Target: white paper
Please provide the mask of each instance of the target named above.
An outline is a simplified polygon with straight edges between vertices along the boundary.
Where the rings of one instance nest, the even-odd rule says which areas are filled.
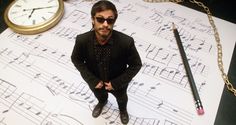
[[[128,104],[128,110],[130,118],[129,125],[213,125],[217,111],[224,85],[217,63],[217,49],[213,31],[210,25],[206,14],[191,9],[174,3],[146,3],[141,0],[113,0],[119,12],[117,21],[114,28],[127,34],[133,37],[137,48],[142,59],[143,66],[140,71],[130,83],[128,90],[129,101]],[[17,34],[8,29],[3,32],[0,37],[0,125],[77,125],[107,125],[112,124],[117,125],[121,124],[117,104],[113,95],[109,94],[109,101],[99,118],[92,118],[92,110],[97,101],[78,71],[71,62],[70,58],[74,45],[76,35],[91,30],[91,22],[90,9],[94,2],[85,2],[82,0],[71,0],[65,3],[65,13],[63,18],[60,23],[48,31],[37,35],[23,35]],[[174,22],[180,34],[199,93],[205,112],[202,116],[197,115],[192,94],[186,77],[185,72],[172,29],[172,22]],[[236,25],[226,21],[217,18],[213,18],[220,36],[223,49],[223,59],[225,71],[227,73],[236,38]]]

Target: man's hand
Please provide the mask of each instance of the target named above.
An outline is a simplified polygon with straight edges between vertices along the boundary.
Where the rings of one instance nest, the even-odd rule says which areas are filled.
[[[101,89],[103,86],[103,82],[101,80],[95,87],[95,89]]]
[[[112,86],[111,82],[104,82],[105,86],[105,89],[110,91],[113,90],[114,90]]]

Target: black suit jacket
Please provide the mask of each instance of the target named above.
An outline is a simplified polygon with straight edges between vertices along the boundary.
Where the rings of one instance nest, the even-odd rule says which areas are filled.
[[[109,76],[108,80],[111,81],[114,90],[117,90],[128,87],[128,84],[141,68],[142,65],[140,57],[134,44],[134,42],[133,38],[120,32],[113,30],[111,38],[113,39],[113,42],[111,51],[111,55],[109,65]],[[94,53],[94,47],[95,31],[91,31],[81,34],[76,37],[76,41],[71,57],[72,61],[75,66],[80,72],[80,73],[84,80],[88,83],[89,87],[93,90],[99,81],[101,81],[101,78],[99,78],[99,67],[97,62],[96,61],[96,53]]]

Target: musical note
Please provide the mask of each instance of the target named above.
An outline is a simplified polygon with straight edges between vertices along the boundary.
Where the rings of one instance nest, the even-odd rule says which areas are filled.
[[[56,28],[54,32],[53,30],[51,34],[59,37],[62,38],[72,41],[74,41],[77,35],[81,33],[81,31],[77,29],[64,27],[58,27],[57,30]],[[84,24],[83,27],[85,26]]]
[[[143,83],[139,83],[134,81],[133,83],[132,81],[131,87],[129,87],[128,91],[134,94],[139,90],[139,88],[143,86],[145,84]]]
[[[148,96],[153,90],[154,92],[157,87],[158,86],[162,84],[158,83],[156,84],[154,85],[156,86],[150,86],[146,94],[144,95],[147,96]]]
[[[77,23],[77,21],[80,21],[80,24],[84,22],[88,22],[88,20],[87,19],[89,18],[86,18],[88,15],[89,14],[85,12],[80,10],[73,10],[73,11],[66,15],[63,19],[64,19],[72,23]]]
[[[163,100],[161,103],[157,104],[157,109],[161,108],[162,104],[163,106]]]

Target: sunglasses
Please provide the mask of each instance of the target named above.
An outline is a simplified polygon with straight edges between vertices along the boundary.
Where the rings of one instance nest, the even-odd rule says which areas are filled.
[[[97,21],[98,22],[102,24],[103,23],[106,21],[108,24],[113,24],[115,21],[116,20],[112,18],[108,18],[106,19],[102,17],[95,17]]]

